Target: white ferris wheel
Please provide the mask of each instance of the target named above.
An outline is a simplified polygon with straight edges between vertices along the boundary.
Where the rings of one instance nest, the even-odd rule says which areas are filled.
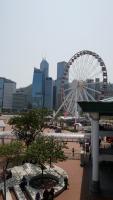
[[[61,83],[61,98],[62,102],[61,105],[57,111],[55,115],[56,116],[61,109],[69,115],[73,116],[77,116],[80,108],[79,107],[77,103],[79,101],[97,101],[103,98],[107,87],[107,71],[104,62],[100,56],[95,53],[91,51],[85,50],[84,50],[75,54],[69,61],[65,66],[64,74]]]

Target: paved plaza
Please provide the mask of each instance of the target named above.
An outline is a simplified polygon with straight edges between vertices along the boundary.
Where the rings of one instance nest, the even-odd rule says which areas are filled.
[[[65,191],[56,198],[56,200],[113,200],[113,198],[108,198],[100,197],[97,195],[92,195],[89,193],[88,182],[88,176],[87,169],[85,168],[80,167],[80,161],[78,160],[67,160],[67,161],[59,163],[57,164],[65,170],[67,171],[69,178],[69,185],[68,190]]]
[[[89,192],[88,179],[89,181],[88,173],[89,175],[88,171],[89,169],[85,167],[84,168],[80,166],[80,157],[76,157],[76,155],[80,155],[80,147],[79,143],[73,142],[68,142],[68,149],[65,150],[66,155],[69,155],[68,160],[64,161],[65,162],[60,162],[55,165],[57,165],[62,168],[67,172],[69,179],[69,186],[67,190],[63,191],[60,195],[55,198],[57,200],[113,200],[113,198],[105,198],[93,195],[92,196]],[[9,130],[11,130],[11,128],[10,126],[6,124],[5,132],[6,131]],[[75,154],[73,157],[72,153],[72,148],[74,148]],[[5,119],[5,121],[7,124],[7,119]],[[1,196],[0,199],[1,200],[2,200]],[[48,131],[49,133],[49,130]]]

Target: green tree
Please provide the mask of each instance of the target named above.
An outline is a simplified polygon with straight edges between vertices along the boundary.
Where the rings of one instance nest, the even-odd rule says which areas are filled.
[[[47,157],[47,161],[50,165],[51,168],[52,163],[54,163],[60,161],[66,160],[67,158],[64,153],[64,150],[68,148],[66,144],[68,143],[62,141],[58,141],[53,137],[49,137],[47,138],[46,147]]]
[[[16,163],[14,162],[18,160],[16,159],[20,160],[19,159],[23,153],[22,143],[21,143],[17,141],[13,142],[12,142],[8,144],[4,144],[0,145],[0,156],[1,164],[0,164],[3,169],[3,174],[2,172],[4,184],[4,199],[6,200],[6,174],[9,163]]]
[[[17,158],[18,161],[20,154],[21,156],[24,151],[24,149],[22,143],[19,141],[13,141],[13,142],[6,144],[1,144],[0,147],[0,157],[4,162],[5,160],[5,168],[6,170],[10,162],[11,163],[13,160],[14,162]]]
[[[25,143],[27,147],[35,140],[36,136],[43,132],[45,120],[45,116],[47,116],[47,110],[43,109],[34,109],[36,110],[31,110],[27,112],[21,114],[17,116],[15,116],[9,120],[9,124],[12,125],[13,125],[13,133],[16,135],[19,140],[23,140]]]
[[[58,161],[62,161],[66,159],[66,157],[64,153],[64,149],[67,148],[66,145],[66,143],[59,141],[56,140],[52,137],[47,137],[40,135],[42,136],[38,136],[37,140],[36,140],[30,145],[29,146],[27,150],[27,155],[28,159],[32,159],[31,158],[36,161],[37,161],[42,171],[42,178],[43,176],[44,165],[47,163],[49,163],[51,168],[52,161],[54,163]]]
[[[32,158],[33,162],[35,160],[39,165],[40,169],[41,167],[42,173],[42,179],[43,177],[44,164],[46,163],[47,159],[46,143],[46,139],[45,137],[40,135],[39,137],[38,135],[38,139],[37,139],[33,142],[29,146],[26,153],[27,157],[28,160]]]

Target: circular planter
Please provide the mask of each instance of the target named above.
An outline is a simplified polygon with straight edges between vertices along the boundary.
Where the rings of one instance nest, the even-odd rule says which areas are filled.
[[[49,174],[44,174],[42,178],[42,174],[40,174],[31,178],[29,182],[29,184],[32,188],[37,189],[41,189],[46,188],[51,189],[49,188],[54,187],[58,185],[59,181],[59,179],[55,176],[48,173]]]

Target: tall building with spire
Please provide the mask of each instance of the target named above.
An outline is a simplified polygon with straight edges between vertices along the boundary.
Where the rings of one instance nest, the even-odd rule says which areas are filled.
[[[44,74],[45,78],[49,77],[48,76],[49,68],[49,64],[46,60],[46,59],[43,58],[40,64],[40,69]]]
[[[43,58],[40,64],[40,69],[34,68],[33,80],[32,87],[32,107],[35,108],[42,108],[44,107],[50,110],[53,108],[53,81],[51,77],[48,77],[49,67],[49,63],[44,59]]]

